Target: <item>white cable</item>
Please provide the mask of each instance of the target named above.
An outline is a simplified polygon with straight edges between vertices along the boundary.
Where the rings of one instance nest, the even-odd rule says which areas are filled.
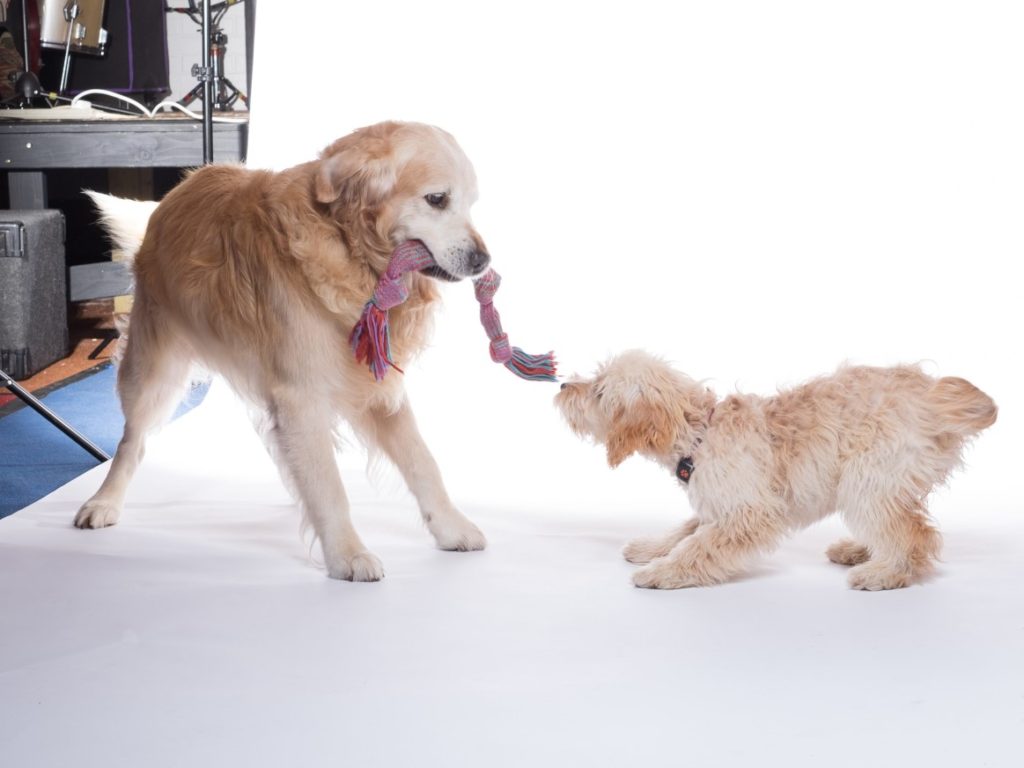
[[[151,118],[153,114],[142,104],[126,96],[102,89],[87,89],[74,97],[71,101],[71,106],[75,106],[79,100],[88,95],[97,94],[105,95],[113,97],[130,104],[134,106]]]
[[[196,120],[203,120],[203,115],[190,110],[174,101],[166,100],[159,103],[151,110],[147,109],[144,105],[124,95],[101,89],[88,89],[76,95],[71,101],[71,106],[75,106],[79,100],[88,95],[97,94],[109,96],[128,103],[140,110],[145,116],[153,118],[159,110],[168,108],[177,110]],[[220,117],[212,117],[213,122],[226,123],[235,123],[240,122],[241,118]],[[103,105],[91,104],[98,109],[102,109]]]

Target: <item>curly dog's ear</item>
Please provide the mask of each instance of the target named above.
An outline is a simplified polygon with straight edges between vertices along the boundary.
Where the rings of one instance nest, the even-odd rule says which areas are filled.
[[[671,450],[677,428],[676,415],[672,410],[657,402],[638,402],[630,408],[618,410],[611,424],[606,438],[607,458],[609,465],[615,468],[636,451],[648,451],[654,453],[664,453]]]
[[[607,460],[610,467],[618,467],[624,460],[644,446],[644,436],[642,426],[635,424],[614,425],[606,438]]]
[[[325,150],[321,158],[315,181],[315,196],[320,203],[331,203],[340,199],[346,202],[357,202],[364,207],[372,207],[381,203],[393,190],[398,179],[391,144],[387,136],[368,136],[357,132],[340,140]]]

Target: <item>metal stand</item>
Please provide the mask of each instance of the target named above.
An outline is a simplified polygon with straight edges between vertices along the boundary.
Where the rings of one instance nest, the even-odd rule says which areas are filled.
[[[102,463],[110,459],[107,454],[55,414],[29,392],[16,383],[7,373],[0,369],[0,383],[7,387],[12,393],[32,408]]]
[[[236,87],[231,80],[224,75],[224,58],[227,48],[227,35],[214,25],[210,47],[211,77],[215,87],[215,92],[212,98],[215,109],[222,111],[233,111],[233,105],[240,99],[248,108],[249,100],[245,93]],[[187,106],[198,99],[204,99],[204,80],[178,102],[183,106]],[[193,76],[201,79],[201,67],[195,65],[192,71]]]
[[[21,18],[21,43],[24,66],[24,72],[18,72],[14,88],[15,93],[13,97],[2,102],[3,107],[32,108],[34,100],[43,99],[47,106],[52,106],[47,98],[47,94],[43,90],[38,77],[34,70],[29,41],[28,3],[32,0],[21,0],[20,8]]]
[[[197,4],[197,0],[189,0],[189,6],[182,8],[167,8],[169,12],[184,13],[203,28],[202,33],[204,45],[208,46],[208,51],[204,48],[203,64],[194,66],[191,73],[201,82],[178,102],[186,107],[199,98],[205,103],[212,103],[217,110],[230,111],[239,99],[248,106],[248,98],[224,73],[224,59],[227,48],[228,36],[220,29],[220,21],[229,8],[243,0],[228,0],[211,4],[204,2],[201,9]],[[214,85],[214,94],[207,95],[204,88],[208,78]]]
[[[62,71],[58,93],[62,95],[66,93],[70,70],[70,59],[72,39],[75,27],[75,21],[80,13],[80,8],[77,0],[68,0],[63,10],[64,17],[68,24],[63,64]]]
[[[248,97],[224,75],[224,56],[228,39],[219,26],[221,18],[231,6],[239,4],[244,0],[223,0],[214,4],[209,0],[188,0],[188,6],[177,8],[167,6],[166,11],[186,14],[195,22],[201,25],[202,39],[202,63],[193,66],[191,72],[200,82],[179,103],[186,107],[200,97],[204,105],[203,117],[204,165],[213,161],[213,142],[212,113],[214,109],[229,111],[239,98],[248,106]],[[216,98],[213,90],[216,83]]]
[[[110,329],[103,329],[100,331],[101,335],[101,341],[93,351],[87,356],[89,360],[96,360],[102,352],[114,341],[120,338],[120,332],[115,328]]]
[[[201,79],[203,87],[203,160],[205,165],[213,162],[213,131],[212,120],[214,107],[212,97],[213,74],[210,65],[211,58],[209,45],[211,24],[211,0],[203,0],[202,31],[203,44],[202,53],[202,66]],[[191,5],[194,0],[189,0]]]

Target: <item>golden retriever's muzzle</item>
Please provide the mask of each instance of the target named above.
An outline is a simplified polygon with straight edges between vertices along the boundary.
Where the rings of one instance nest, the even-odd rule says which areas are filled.
[[[490,264],[490,255],[481,249],[476,249],[460,255],[459,262],[459,275],[447,270],[436,263],[421,270],[422,274],[441,280],[449,282],[457,282],[467,277],[474,278],[484,273]]]

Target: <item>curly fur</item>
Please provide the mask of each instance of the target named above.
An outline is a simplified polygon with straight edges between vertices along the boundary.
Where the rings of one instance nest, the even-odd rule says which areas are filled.
[[[832,562],[853,566],[848,579],[853,588],[872,590],[904,587],[928,575],[938,555],[941,539],[926,510],[926,496],[959,466],[964,443],[996,421],[997,409],[991,398],[962,378],[931,378],[914,365],[883,368],[844,366],[835,373],[770,397],[735,394],[719,400],[709,389],[644,352],[630,351],[603,364],[592,379],[570,379],[555,400],[572,429],[606,445],[611,466],[638,452],[674,471],[681,457],[691,457],[695,468],[687,489],[696,516],[666,536],[635,540],[623,552],[630,562],[649,563],[633,577],[638,587],[672,588],[716,584],[738,573],[755,554],[772,550],[784,535],[839,511],[858,540],[840,540],[827,551]]]

